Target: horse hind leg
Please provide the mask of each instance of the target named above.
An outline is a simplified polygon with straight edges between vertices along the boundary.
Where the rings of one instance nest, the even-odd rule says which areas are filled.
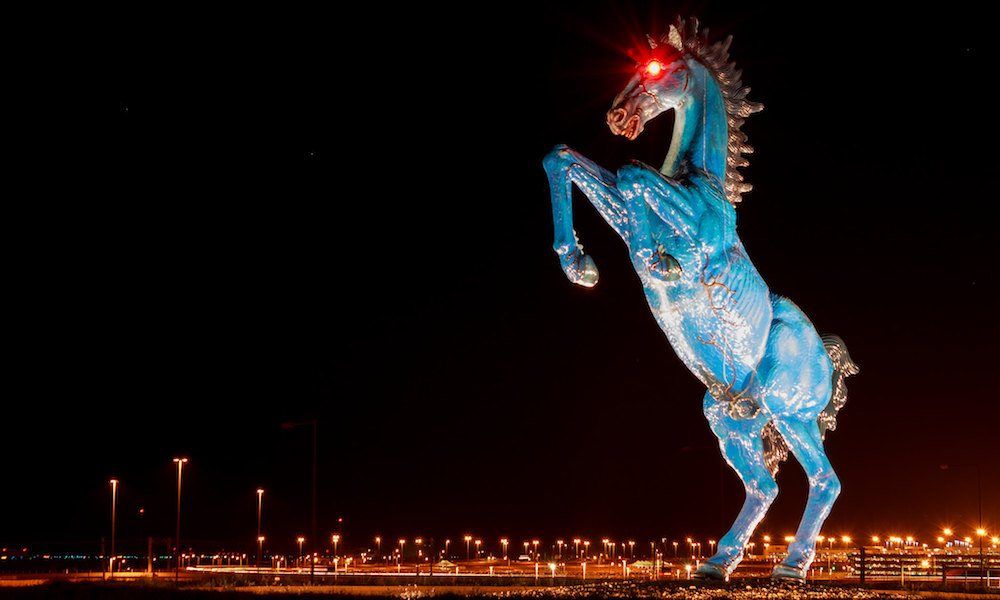
[[[719,441],[721,450],[728,464],[737,472],[744,484],[745,499],[739,514],[729,531],[720,539],[717,552],[699,566],[695,574],[698,578],[723,579],[732,573],[742,559],[749,538],[778,494],[778,488],[771,471],[767,466],[761,433],[767,421],[763,410],[750,419],[738,420],[730,416],[728,403],[715,400],[710,394],[705,396],[705,414]]]
[[[841,489],[840,482],[824,452],[822,437],[818,424],[815,420],[803,421],[775,420],[775,426],[804,470],[809,481],[809,492],[806,507],[794,540],[789,546],[787,556],[773,571],[772,578],[804,581],[806,572],[815,558],[815,540]]]

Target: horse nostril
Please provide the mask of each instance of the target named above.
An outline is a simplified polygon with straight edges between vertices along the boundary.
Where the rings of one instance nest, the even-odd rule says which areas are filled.
[[[617,108],[610,110],[607,114],[607,122],[609,126],[614,126],[619,127],[623,124],[627,117],[627,111],[623,108]]]

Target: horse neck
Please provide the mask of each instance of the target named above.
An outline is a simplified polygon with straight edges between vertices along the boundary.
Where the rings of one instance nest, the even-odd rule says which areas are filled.
[[[722,182],[725,176],[728,140],[728,127],[724,100],[714,79],[704,66],[692,60],[689,64],[690,70],[689,92],[675,111],[675,123],[669,152],[660,171],[668,176],[687,173],[693,169],[703,171],[712,175]]]

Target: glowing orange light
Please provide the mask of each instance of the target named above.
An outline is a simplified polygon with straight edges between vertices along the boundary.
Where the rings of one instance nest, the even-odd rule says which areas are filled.
[[[659,74],[662,70],[662,66],[657,60],[651,60],[647,65],[646,69],[649,74],[654,76]]]

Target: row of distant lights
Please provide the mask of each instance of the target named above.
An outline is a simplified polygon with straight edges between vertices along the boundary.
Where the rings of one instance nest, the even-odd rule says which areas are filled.
[[[903,537],[895,536],[889,536],[883,540],[890,547],[894,544],[902,546],[921,546],[912,536]],[[965,545],[971,545],[973,538],[967,536],[962,540],[954,540],[948,541],[945,536],[940,536],[936,539],[939,543],[960,544],[964,541]],[[838,540],[836,536],[828,536],[820,535],[816,537],[818,543],[828,542],[832,546]],[[474,539],[468,535],[463,538],[466,543],[473,542],[478,552],[482,543],[482,539]],[[592,541],[575,538],[571,541],[577,546],[583,544],[588,551]],[[606,549],[618,547],[619,543],[606,538],[601,540]],[[690,546],[701,547],[701,542],[694,541],[690,537],[684,542]],[[765,546],[769,546],[772,540],[771,535],[763,535],[762,539]],[[853,541],[852,537],[844,535],[839,540],[846,545]],[[509,542],[509,538],[500,538],[500,542],[505,552]],[[876,544],[882,543],[883,539],[877,535],[871,537],[871,541]],[[984,537],[988,534],[985,529],[979,528],[976,532],[977,536]],[[570,546],[563,540],[556,540],[560,553],[563,546]],[[990,538],[992,545],[1000,544],[1000,537],[994,536]],[[536,552],[540,541],[536,539],[529,542]],[[794,542],[796,537],[789,535],[784,537],[784,541],[788,543]],[[953,531],[947,528],[942,531],[946,536],[953,537]],[[398,539],[400,549],[407,543],[407,539]],[[636,542],[630,539],[627,544],[632,550]],[[382,541],[381,537],[377,536],[373,539],[380,545]],[[422,538],[417,538],[413,541],[418,545],[422,544]],[[527,551],[529,541],[524,541],[523,545]],[[337,543],[339,536],[335,535],[332,540]],[[445,545],[451,544],[451,540],[446,538]],[[707,542],[714,547],[715,539]],[[676,548],[680,542],[674,541],[672,543]],[[748,547],[754,547],[755,543],[749,542]],[[626,542],[621,542],[620,546],[624,549]]]
[[[963,540],[951,539],[950,542],[948,538],[953,538],[954,532],[950,528],[946,528],[941,532],[945,535],[937,537],[938,543],[951,545],[952,544],[962,544],[971,545],[974,538],[967,536]],[[896,544],[902,546],[920,546],[921,544],[915,541],[914,536],[908,536],[904,538],[897,536],[889,536],[884,540],[889,546]],[[831,545],[837,541],[837,537],[818,535],[817,542],[822,543],[827,540]],[[987,537],[987,531],[982,528],[978,528],[975,533],[979,537]],[[883,541],[880,536],[874,535],[870,537],[873,544],[878,544]],[[852,539],[850,536],[843,536],[839,539],[845,544],[851,543]],[[993,536],[990,538],[992,545],[1000,544],[1000,537]],[[785,536],[784,540],[789,543],[795,540],[795,536]],[[763,539],[765,543],[770,542],[770,536],[764,535]],[[926,547],[926,542],[921,546]]]
[[[478,555],[482,541],[466,534],[463,538],[467,545],[474,541]],[[818,535],[817,542],[821,544],[828,541],[832,547],[838,538],[834,536],[828,536]],[[610,548],[613,553],[619,544],[605,537],[602,541],[606,551]],[[889,536],[886,540],[889,546],[895,544],[904,545],[904,538],[898,536]],[[589,552],[590,541],[574,537],[573,542],[576,546],[576,553],[581,542],[585,547],[585,552]],[[953,537],[953,532],[949,527],[942,530],[943,536],[936,537],[939,543],[946,543],[946,536]],[[178,477],[183,464],[188,462],[188,458],[174,458],[173,462],[178,464]],[[912,536],[906,536],[905,541],[906,546],[919,546]],[[686,540],[689,547],[696,546],[700,549],[702,543],[693,541],[689,536]],[[111,478],[112,494],[116,494],[119,481]],[[984,537],[988,534],[984,528],[977,528],[976,535],[980,537]],[[506,556],[509,538],[500,538]],[[340,542],[340,535],[334,534],[330,539],[335,546]],[[844,535],[839,539],[846,545],[852,541],[852,537]],[[564,545],[569,546],[564,540],[556,540],[560,554]],[[771,539],[769,535],[762,536],[765,548],[770,545]],[[536,539],[530,542],[536,554],[540,541]],[[1000,544],[1000,538],[993,536],[991,542],[993,546]],[[398,539],[400,553],[406,542],[406,539]],[[795,540],[795,536],[785,536],[783,541],[790,543]],[[871,541],[876,544],[881,542],[880,536],[872,536]],[[971,545],[973,538],[966,536],[964,540],[966,546]],[[634,550],[635,541],[629,539],[627,543],[631,550]],[[300,547],[305,540],[304,536],[295,538]],[[0,560],[7,559],[6,548],[2,548],[3,552],[0,556]],[[264,489],[257,489],[256,493],[260,502]],[[262,544],[266,538],[260,534],[256,540]],[[382,541],[381,536],[375,536],[374,541],[380,545]],[[960,540],[951,540],[947,545],[960,544]],[[418,545],[422,544],[422,538],[417,538],[413,541]],[[756,545],[752,542],[748,542],[747,548],[751,549]],[[715,540],[708,540],[714,551]],[[528,541],[523,541],[526,552],[529,545]],[[672,542],[676,552],[678,544],[677,540]],[[450,544],[450,539],[445,539],[445,545]],[[626,543],[621,543],[623,551]]]

